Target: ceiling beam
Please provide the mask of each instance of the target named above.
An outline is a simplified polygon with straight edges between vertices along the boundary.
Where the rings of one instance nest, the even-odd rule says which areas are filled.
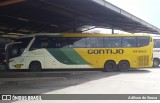
[[[17,3],[24,1],[26,0],[4,0],[6,1],[1,1],[0,4],[0,6],[5,6]]]

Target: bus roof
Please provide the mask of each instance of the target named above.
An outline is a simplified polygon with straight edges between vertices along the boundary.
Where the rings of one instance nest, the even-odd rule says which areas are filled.
[[[31,34],[19,37],[20,38],[25,38],[39,36],[55,36],[58,37],[56,36],[63,37],[91,37],[106,36],[152,36],[148,34],[98,34],[84,33],[38,33],[36,34]]]

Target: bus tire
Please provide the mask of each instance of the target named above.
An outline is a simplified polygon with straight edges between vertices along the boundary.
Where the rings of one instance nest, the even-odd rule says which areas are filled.
[[[29,70],[33,72],[40,71],[41,71],[42,67],[40,62],[38,61],[35,61],[31,62],[29,66]]]
[[[8,69],[7,64],[4,63],[0,63],[0,72],[5,72],[9,71],[9,67]]]
[[[104,70],[102,71],[107,72],[112,72],[117,70],[117,66],[115,62],[113,61],[107,61],[104,65]]]
[[[160,64],[160,60],[158,58],[154,58],[153,61],[153,67],[158,67]]]
[[[129,70],[130,68],[130,63],[127,61],[120,61],[118,65],[118,70],[124,72]]]

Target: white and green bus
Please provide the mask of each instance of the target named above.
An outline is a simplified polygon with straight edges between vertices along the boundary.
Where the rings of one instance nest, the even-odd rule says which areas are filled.
[[[44,33],[42,34],[35,34],[23,36],[19,38],[16,42],[11,43],[6,46],[6,61],[8,65],[9,69],[29,69],[32,71],[37,71],[43,69],[50,69],[81,68],[93,68],[95,69],[99,68],[105,71],[113,71],[117,70],[124,71],[128,70],[130,68],[136,69],[137,68],[147,67],[151,67],[153,62],[152,59],[153,45],[153,41],[151,35],[139,34],[94,34],[72,33]]]

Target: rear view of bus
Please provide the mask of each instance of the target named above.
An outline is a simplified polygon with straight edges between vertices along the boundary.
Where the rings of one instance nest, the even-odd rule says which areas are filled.
[[[154,43],[153,56],[153,67],[158,67],[160,63],[160,36],[154,36],[153,39],[154,39]]]

